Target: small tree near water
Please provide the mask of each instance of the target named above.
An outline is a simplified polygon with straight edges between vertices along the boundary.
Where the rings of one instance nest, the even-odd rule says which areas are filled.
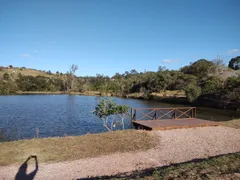
[[[112,131],[114,127],[118,124],[122,125],[121,128],[124,129],[124,118],[125,120],[128,116],[128,111],[129,107],[125,105],[119,105],[112,100],[107,98],[105,99],[101,99],[96,106],[94,111],[93,112],[96,116],[103,120],[103,123],[104,127],[110,131]],[[120,122],[119,120],[120,117]]]

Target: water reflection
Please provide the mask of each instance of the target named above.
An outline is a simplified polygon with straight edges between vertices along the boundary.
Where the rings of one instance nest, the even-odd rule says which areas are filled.
[[[96,97],[86,96],[64,95],[28,95],[22,96],[0,96],[0,129],[7,129],[7,133],[13,129],[17,129],[17,139],[32,138],[36,136],[36,128],[39,128],[39,137],[59,136],[70,135],[80,135],[88,133],[95,133],[107,131],[102,125],[102,121],[93,115],[92,112],[97,102]],[[197,117],[203,119],[219,121],[228,120],[235,118],[240,118],[240,112],[207,108],[201,108],[197,107]],[[139,100],[119,98],[114,98],[118,104],[126,104],[131,107],[137,108],[142,107],[144,108],[149,107],[156,107],[160,108],[165,107],[178,107],[183,105],[163,103],[155,101]],[[128,119],[126,127],[130,127],[130,122]]]

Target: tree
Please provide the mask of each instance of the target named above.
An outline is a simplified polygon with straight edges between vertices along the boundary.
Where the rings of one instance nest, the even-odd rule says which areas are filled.
[[[201,94],[201,88],[199,87],[195,84],[190,83],[190,85],[189,83],[185,89],[186,96],[188,101],[192,103],[192,102],[196,101],[196,100]]]
[[[116,72],[118,73],[114,73],[116,74],[113,76],[112,75],[112,79],[121,79],[123,77],[120,73]]]
[[[13,94],[18,90],[16,84],[12,81],[10,80],[6,82],[1,81],[3,82],[0,81],[0,95],[4,95]]]
[[[199,78],[197,79],[204,80],[208,78],[206,77],[208,77],[215,74],[217,70],[217,68],[215,64],[214,63],[204,59],[200,59],[189,66],[184,66],[186,67],[181,68],[181,71],[186,74],[190,74],[194,75]]]
[[[158,72],[162,72],[166,70],[166,67],[164,66],[158,66]]]
[[[170,88],[172,90],[184,90],[188,84],[193,83],[193,84],[197,84],[197,77],[193,75],[187,74],[181,73],[183,72],[177,72],[175,76]]]
[[[240,56],[236,56],[238,57],[232,58],[229,62],[228,67],[235,70],[239,70],[240,68]]]
[[[68,76],[68,79],[70,83],[70,89],[73,90],[74,90],[74,87],[75,83],[74,85],[75,81],[75,72],[77,71],[78,67],[77,65],[72,64],[70,67],[68,74],[67,72]]]
[[[217,56],[217,57],[211,61],[213,63],[218,66],[224,66],[224,58],[218,55]]]
[[[127,71],[126,70],[124,74],[125,78],[128,78],[130,73]]]
[[[9,80],[10,78],[9,74],[8,73],[4,73],[3,76],[4,81],[5,80]]]
[[[130,72],[131,75],[134,75],[138,73],[135,69],[132,69]]]
[[[129,107],[125,105],[120,105],[116,104],[113,100],[105,98],[106,99],[101,99],[96,106],[94,111],[93,112],[96,116],[103,120],[103,126],[110,131],[112,131],[114,127],[118,124],[120,124],[122,125],[122,129],[124,129],[124,120],[128,115],[128,111]],[[118,121],[116,116],[118,116],[120,117],[120,121]],[[110,119],[110,123],[109,121]]]
[[[225,82],[224,89],[221,96],[224,99],[222,100],[233,102],[240,102],[240,77],[229,77]]]
[[[222,90],[223,86],[223,82],[220,78],[216,77],[211,77],[207,79],[204,83],[202,89],[202,93],[203,95],[208,94],[215,94]]]

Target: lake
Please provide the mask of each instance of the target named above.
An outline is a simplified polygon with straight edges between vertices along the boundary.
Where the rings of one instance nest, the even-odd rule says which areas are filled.
[[[90,96],[68,95],[15,95],[13,96],[0,96],[0,129],[7,134],[11,134],[12,139],[23,139],[36,137],[36,128],[39,128],[39,137],[47,137],[71,135],[81,135],[89,133],[97,133],[106,131],[102,124],[102,121],[96,117],[92,113],[98,101],[96,97]],[[240,118],[240,112],[207,108],[201,108],[197,107],[197,117],[204,119],[217,121],[230,120],[234,118]],[[118,104],[125,104],[134,108],[143,107],[178,107],[183,105],[170,104],[153,101],[118,98],[114,98]],[[126,128],[130,128],[130,119],[125,122]]]

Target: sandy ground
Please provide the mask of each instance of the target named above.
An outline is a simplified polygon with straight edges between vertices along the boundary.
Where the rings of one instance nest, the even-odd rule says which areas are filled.
[[[199,128],[179,129],[164,131],[153,131],[148,133],[153,133],[158,136],[160,140],[158,147],[144,152],[124,153],[119,153],[105,156],[95,157],[97,158],[82,159],[69,162],[64,162],[48,164],[44,163],[40,164],[36,175],[34,179],[42,179],[46,180],[51,179],[74,179],[90,177],[94,176],[113,175],[120,173],[128,172],[136,170],[167,165],[174,163],[184,162],[198,158],[205,158],[211,156],[236,152],[240,152],[240,130],[227,127],[218,126],[220,127],[205,127]],[[18,171],[20,165],[11,165],[9,166],[4,166],[0,167],[0,179],[14,179]],[[31,172],[34,168],[34,165],[29,165],[27,173]]]

